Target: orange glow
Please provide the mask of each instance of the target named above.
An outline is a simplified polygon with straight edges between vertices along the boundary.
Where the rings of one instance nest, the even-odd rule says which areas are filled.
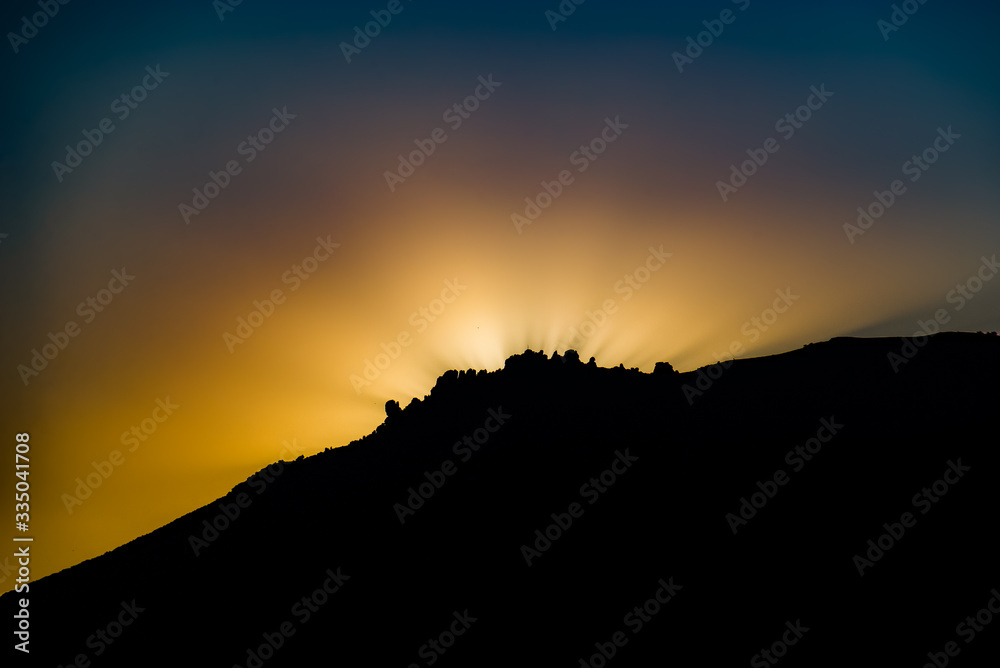
[[[370,432],[383,421],[385,401],[423,397],[446,369],[495,369],[526,348],[552,353],[573,346],[584,360],[649,370],[661,359],[686,372],[727,357],[735,342],[748,358],[862,331],[907,334],[937,308],[953,284],[974,272],[992,233],[986,209],[943,252],[932,238],[914,233],[943,215],[919,203],[917,190],[852,246],[840,228],[866,196],[796,168],[793,151],[807,148],[804,135],[725,205],[712,185],[743,146],[718,145],[713,118],[679,123],[663,99],[634,105],[621,71],[593,62],[586,47],[552,66],[603,76],[584,112],[573,98],[539,109],[513,78],[393,193],[382,178],[401,154],[440,123],[440,109],[467,91],[467,84],[416,94],[428,81],[382,80],[349,104],[331,104],[331,90],[309,87],[287,105],[300,116],[189,225],[176,209],[234,154],[237,143],[290,97],[285,81],[302,67],[277,45],[258,56],[239,44],[236,53],[182,51],[169,54],[178,74],[164,85],[162,105],[149,104],[64,183],[38,197],[36,226],[3,244],[5,272],[38,278],[10,296],[11,313],[31,313],[31,319],[5,329],[6,434],[32,429],[36,555],[33,578],[58,571],[136,538],[214,499],[270,462],[341,446]],[[510,218],[567,164],[572,150],[601,131],[607,99],[621,99],[630,128],[519,235]],[[26,387],[15,370],[69,320],[81,321],[76,305],[106,285],[110,271],[124,266],[137,277]],[[231,101],[232,114],[205,114],[205,101],[184,89],[217,76],[201,70],[206,62],[245,73],[229,94],[254,96]],[[285,299],[231,353],[223,336],[278,289]],[[341,245],[295,288],[282,277],[315,249],[318,236]],[[168,398],[180,406],[133,451],[121,439]],[[125,460],[90,495],[67,508],[67,496],[117,450]],[[632,291],[616,288],[660,247],[671,256]],[[764,330],[752,326],[786,288],[799,297]],[[955,328],[976,328],[986,297],[955,320]],[[449,281],[466,286],[433,313]],[[768,123],[785,103],[776,101],[760,113]],[[590,330],[594,331],[573,341],[571,328]],[[933,200],[931,177],[919,184]],[[823,137],[820,119],[808,131]]]

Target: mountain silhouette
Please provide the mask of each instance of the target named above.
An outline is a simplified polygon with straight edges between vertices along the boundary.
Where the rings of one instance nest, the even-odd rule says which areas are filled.
[[[1000,338],[993,334],[941,333],[923,340],[838,338],[770,357],[734,360],[682,374],[662,362],[650,373],[583,362],[573,350],[563,355],[528,351],[508,358],[500,371],[447,371],[424,398],[386,406],[387,419],[371,434],[348,445],[266,467],[220,499],[110,552],[30,584],[31,665],[156,666],[594,666],[853,666],[994,665],[1000,650],[1000,609],[1000,566],[995,539],[998,513],[997,413]],[[11,621],[21,595],[11,592],[0,598],[4,617]]]

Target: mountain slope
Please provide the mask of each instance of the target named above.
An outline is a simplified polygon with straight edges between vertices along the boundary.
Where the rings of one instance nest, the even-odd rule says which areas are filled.
[[[96,665],[298,666],[302,665],[499,666],[661,665],[694,660],[703,665],[771,665],[762,649],[784,665],[922,665],[953,640],[967,666],[998,654],[1000,628],[983,627],[968,643],[956,625],[986,606],[1000,580],[993,539],[997,502],[996,410],[1000,339],[993,335],[945,333],[934,336],[903,364],[890,356],[903,350],[905,339],[836,339],[777,356],[740,360],[681,375],[662,365],[651,375],[527,351],[496,372],[447,372],[425,398],[391,414],[374,433],[345,447],[270,466],[219,500],[107,554],[31,584],[32,658],[41,665],[70,665],[80,653]],[[0,598],[7,620],[14,613],[16,594]]]

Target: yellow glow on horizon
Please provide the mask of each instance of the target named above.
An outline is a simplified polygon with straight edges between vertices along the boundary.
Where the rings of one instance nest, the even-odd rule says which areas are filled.
[[[43,575],[105,552],[223,495],[236,484],[271,462],[342,446],[369,433],[384,420],[384,402],[426,396],[439,375],[449,369],[499,369],[508,357],[530,348],[550,355],[573,347],[585,361],[650,371],[658,360],[685,372],[727,357],[735,341],[749,357],[789,350],[916,312],[932,313],[952,277],[929,263],[917,276],[910,265],[928,252],[878,229],[858,247],[829,260],[829,244],[845,244],[837,221],[830,222],[829,238],[803,232],[791,223],[764,225],[770,220],[803,221],[816,214],[809,202],[788,200],[759,216],[735,219],[729,209],[683,207],[635,196],[625,183],[592,188],[584,178],[519,235],[509,219],[533,188],[494,183],[484,192],[468,192],[427,170],[390,197],[384,190],[344,203],[321,191],[310,200],[287,202],[261,197],[253,208],[221,199],[191,226],[181,227],[175,211],[143,219],[153,243],[170,246],[175,255],[146,252],[131,240],[132,202],[79,193],[104,235],[95,241],[83,225],[68,231],[65,244],[45,250],[44,265],[72,268],[59,276],[87,276],[85,284],[47,286],[51,301],[36,306],[53,328],[69,319],[78,300],[100,286],[104,266],[134,268],[138,279],[26,390],[36,413],[45,413],[34,439],[59,445],[60,458],[42,459],[47,487],[35,510],[47,520],[36,535],[55,548],[39,556],[35,571]],[[181,406],[79,507],[67,513],[62,496],[121,445],[120,435],[150,415],[157,399],[169,397]],[[282,281],[283,273],[328,235],[342,246],[296,290]],[[276,288],[287,298],[230,353],[222,337]],[[744,325],[767,310],[785,287],[802,297],[754,340],[744,332]],[[624,290],[621,283],[659,247],[673,255],[636,290]],[[403,334],[411,340],[356,392],[352,382]],[[431,320],[420,313],[439,299],[449,280],[467,286]],[[287,192],[279,162],[261,163],[259,178],[275,192]],[[27,352],[45,336],[45,329],[24,333],[17,349]],[[52,213],[54,221],[77,204],[69,194]],[[252,232],[244,238],[229,235],[233,220]],[[574,340],[571,329],[582,331],[590,321],[593,331]],[[971,273],[980,253],[969,251]]]

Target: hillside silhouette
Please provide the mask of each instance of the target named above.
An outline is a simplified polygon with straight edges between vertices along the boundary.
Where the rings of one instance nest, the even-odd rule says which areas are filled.
[[[71,666],[81,653],[95,666],[669,666],[673,665],[924,666],[937,654],[959,666],[993,666],[1000,651],[1000,618],[968,636],[957,628],[986,607],[1000,586],[996,538],[998,510],[997,420],[1000,336],[942,332],[906,356],[908,338],[835,339],[779,355],[720,363],[684,374],[661,362],[652,373],[582,361],[574,351],[550,355],[529,351],[510,357],[500,371],[447,371],[424,398],[386,406],[387,419],[371,434],[346,446],[271,466],[237,485],[228,495],[116,550],[31,584],[32,665]],[[10,621],[18,594],[0,597],[4,617]]]

